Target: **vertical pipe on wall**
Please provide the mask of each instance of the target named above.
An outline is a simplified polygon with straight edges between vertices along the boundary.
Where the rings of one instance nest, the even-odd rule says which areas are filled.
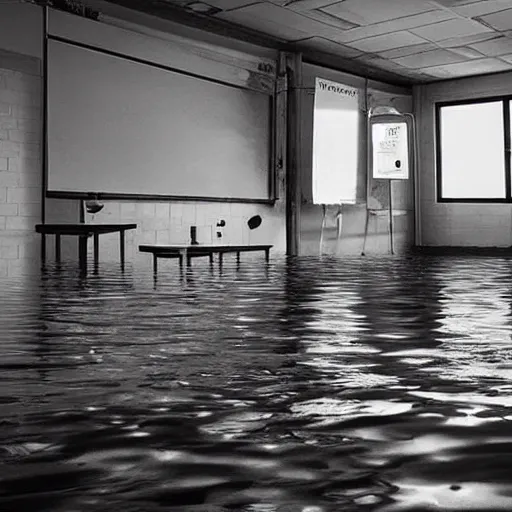
[[[414,233],[414,242],[415,246],[422,246],[421,216],[421,204],[420,189],[421,185],[420,180],[420,146],[418,124],[418,119],[421,124],[421,95],[423,89],[420,85],[413,87],[413,113],[412,117],[413,121],[414,160],[413,178],[414,196],[414,222],[415,226]]]
[[[365,79],[364,90],[364,114],[366,135],[363,139],[366,160],[365,164],[367,172],[366,173],[366,185],[367,191],[366,196],[366,200],[367,212],[368,210],[368,203],[371,196],[371,170],[370,166],[371,158],[371,131],[369,111],[370,111],[368,85],[368,79]]]
[[[390,248],[390,252],[393,256],[394,255],[393,232],[393,217],[392,194],[392,181],[394,180],[389,179],[388,181],[389,193],[389,232]]]
[[[364,92],[364,115],[365,137],[363,137],[365,154],[366,180],[366,197],[365,220],[365,225],[362,250],[361,255],[365,257],[366,243],[368,234],[369,220],[369,200],[371,196],[371,151],[371,129],[369,113],[368,83],[368,79],[365,79]]]
[[[42,99],[41,103],[42,107],[42,139],[41,143],[42,175],[41,198],[41,221],[44,225],[46,221],[46,198],[48,167],[48,132],[47,128],[48,120],[48,103],[47,99],[48,95],[48,5],[42,6],[42,21],[43,25],[42,36],[43,53],[42,58]],[[41,238],[41,261],[44,262],[46,257],[46,241],[44,235]]]
[[[285,191],[281,189],[281,184],[282,174],[286,168],[286,107],[287,99],[286,52],[280,52],[277,63],[277,69],[274,98],[275,109],[274,120],[274,159],[273,180],[273,194],[272,198],[276,200],[280,199]]]
[[[299,52],[287,55],[287,76],[288,80],[287,109],[287,146],[286,199],[286,253],[293,256],[298,255],[300,248],[300,218],[301,196],[299,167],[301,142],[301,132],[300,128],[301,116],[302,60],[302,56]]]
[[[410,113],[405,113],[404,116],[410,120],[410,125],[409,133],[411,134],[410,138],[412,142],[411,149],[412,158],[410,160],[412,163],[412,171],[411,173],[413,185],[413,204],[414,226],[414,245],[419,246],[419,227],[418,223],[419,215],[419,202],[418,198],[419,190],[418,168],[419,164],[418,155],[418,141],[415,115]]]

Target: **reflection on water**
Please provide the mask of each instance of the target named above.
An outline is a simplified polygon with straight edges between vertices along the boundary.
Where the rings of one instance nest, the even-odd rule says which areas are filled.
[[[124,512],[174,510],[189,512],[254,511],[270,512],[512,510],[512,371],[511,328],[512,261],[506,258],[414,257],[407,258],[274,260],[268,265],[257,257],[237,267],[226,262],[221,270],[198,265],[181,272],[170,262],[162,267],[157,279],[143,269],[131,269],[122,274],[117,267],[103,266],[98,275],[80,276],[73,267],[48,272],[30,283],[3,278],[0,320],[0,511],[104,512],[118,508]]]

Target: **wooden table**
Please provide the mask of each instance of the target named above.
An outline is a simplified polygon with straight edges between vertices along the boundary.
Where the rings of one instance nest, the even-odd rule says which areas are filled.
[[[45,244],[45,239],[46,235],[55,235],[55,258],[56,262],[60,262],[61,256],[61,235],[77,236],[79,239],[79,259],[80,267],[86,268],[87,264],[87,241],[88,237],[93,236],[94,242],[94,263],[96,267],[99,260],[99,235],[108,233],[119,232],[120,236],[120,259],[122,267],[124,268],[125,256],[125,231],[137,228],[137,224],[89,224],[82,223],[78,224],[40,224],[36,225],[36,231],[42,235],[44,240],[43,247]],[[43,265],[46,258],[45,251],[43,251]]]
[[[139,251],[153,254],[153,262],[154,272],[157,272],[158,265],[157,264],[158,258],[179,258],[180,267],[185,259],[189,267],[191,264],[191,258],[208,256],[212,264],[213,261],[213,254],[219,254],[219,264],[222,264],[222,258],[224,253],[236,253],[237,258],[237,262],[239,262],[241,252],[250,252],[261,251],[265,253],[266,262],[268,261],[272,245],[175,245],[139,245]]]

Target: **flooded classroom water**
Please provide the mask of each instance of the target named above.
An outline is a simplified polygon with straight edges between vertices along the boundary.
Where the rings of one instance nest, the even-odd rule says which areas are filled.
[[[227,257],[222,268],[198,262],[180,271],[175,261],[163,262],[155,279],[150,269],[101,264],[98,272],[80,275],[74,264],[23,279],[1,278],[0,339],[0,511],[5,512],[154,512],[158,511],[213,512],[495,511],[512,509],[512,256],[419,256],[360,258],[280,258],[244,257],[239,265]]]

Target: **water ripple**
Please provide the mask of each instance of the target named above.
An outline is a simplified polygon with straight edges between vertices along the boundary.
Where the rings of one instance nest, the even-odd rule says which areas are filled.
[[[188,512],[480,511],[511,510],[512,400],[512,302],[512,261],[504,257],[410,257],[377,259],[295,258],[274,260],[269,264],[249,257],[239,267],[227,258],[222,270],[200,263],[180,272],[172,263],[162,264],[157,279],[145,269],[102,265],[97,275],[81,276],[72,265],[50,270],[33,281],[1,278],[3,304],[0,313],[0,511],[103,512],[122,508],[123,512],[173,510]]]

